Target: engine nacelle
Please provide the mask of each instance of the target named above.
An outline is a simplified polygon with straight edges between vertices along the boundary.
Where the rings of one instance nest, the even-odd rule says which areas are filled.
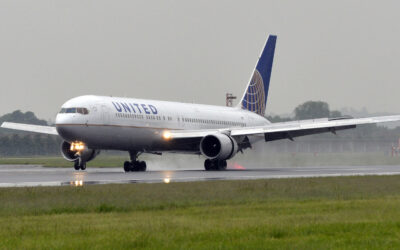
[[[82,162],[87,162],[93,160],[100,152],[101,151],[97,150],[90,149],[85,146],[83,150],[79,151],[81,152],[71,150],[71,143],[67,142],[68,141],[64,141],[61,145],[61,152],[64,158],[69,161],[75,161],[79,159],[80,158]]]
[[[227,160],[233,157],[238,151],[238,146],[236,140],[231,137],[225,134],[213,134],[204,137],[200,143],[200,150],[203,155],[209,159]]]

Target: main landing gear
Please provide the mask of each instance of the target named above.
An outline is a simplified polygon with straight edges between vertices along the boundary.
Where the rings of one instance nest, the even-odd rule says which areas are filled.
[[[131,172],[146,171],[147,166],[145,161],[138,161],[138,156],[142,153],[140,152],[129,152],[131,161],[125,161],[124,164],[124,171],[127,172]]]
[[[213,160],[207,159],[206,161],[205,159],[204,166],[206,171],[215,171],[226,170],[227,166],[227,161],[225,160]]]

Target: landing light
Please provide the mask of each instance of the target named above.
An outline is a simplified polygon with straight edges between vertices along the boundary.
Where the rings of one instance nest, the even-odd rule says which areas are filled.
[[[170,178],[164,178],[164,183],[168,184],[169,182],[170,184]]]
[[[171,139],[171,133],[168,131],[164,131],[162,136],[163,136],[164,139],[167,140]]]
[[[85,148],[85,144],[82,142],[72,142],[70,148],[71,151],[77,151],[79,152],[84,150]]]

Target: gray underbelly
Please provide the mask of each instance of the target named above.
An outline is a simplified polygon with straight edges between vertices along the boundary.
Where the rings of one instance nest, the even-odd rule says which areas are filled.
[[[83,141],[88,147],[96,149],[130,150],[148,148],[163,144],[160,129],[148,128],[126,127],[101,125],[62,125],[57,127],[57,131],[63,139],[70,142],[75,141]]]
[[[112,126],[106,125],[58,125],[57,130],[60,136],[65,140],[69,142],[78,141],[84,142],[89,148],[107,150],[139,151],[150,152],[163,152],[167,151],[171,152],[192,153],[199,153],[199,139],[189,140],[183,140],[165,141],[161,136],[164,129],[135,127]]]

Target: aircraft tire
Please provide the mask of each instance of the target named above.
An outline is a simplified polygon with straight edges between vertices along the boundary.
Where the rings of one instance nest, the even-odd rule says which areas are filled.
[[[125,172],[130,172],[132,170],[132,166],[131,162],[127,161],[124,162],[124,167],[123,167]]]
[[[227,166],[227,161],[225,160],[218,160],[215,165],[216,165],[216,170],[220,170],[221,171],[226,170]]]
[[[137,172],[141,170],[141,162],[139,161],[133,161],[131,164],[130,171],[135,172]]]
[[[204,166],[206,171],[210,171],[213,170],[213,163],[210,159],[206,159],[204,163]]]
[[[81,167],[80,165],[80,168],[81,170],[85,170],[86,168],[86,163],[83,163]]]
[[[80,171],[80,167],[78,162],[75,162],[74,165],[74,169],[78,171],[79,169]]]
[[[146,171],[147,167],[147,165],[145,161],[141,161],[140,163],[139,161],[139,171]]]

